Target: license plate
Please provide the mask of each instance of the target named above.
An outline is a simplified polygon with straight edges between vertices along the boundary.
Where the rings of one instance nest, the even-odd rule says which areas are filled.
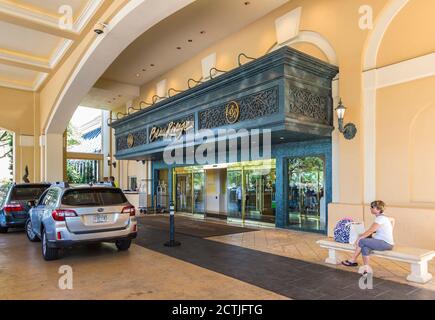
[[[93,221],[95,223],[104,223],[108,221],[108,215],[104,214],[98,214],[94,216]]]

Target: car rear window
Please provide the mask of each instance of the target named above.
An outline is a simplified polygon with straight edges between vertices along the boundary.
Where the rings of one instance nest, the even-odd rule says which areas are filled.
[[[11,200],[14,201],[33,200],[37,200],[41,196],[44,191],[50,187],[49,185],[30,185],[26,186],[22,185],[24,186],[17,186],[13,187],[11,194]]]
[[[101,206],[118,205],[127,202],[127,200],[125,196],[120,189],[80,189],[76,190],[70,190],[66,191],[62,198],[62,204],[70,206]]]

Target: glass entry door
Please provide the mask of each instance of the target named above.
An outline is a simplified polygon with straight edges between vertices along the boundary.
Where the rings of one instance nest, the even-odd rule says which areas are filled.
[[[242,201],[244,192],[242,188],[242,170],[228,170],[227,175],[227,187],[228,207],[227,212],[228,210],[228,216],[235,218],[242,219]]]
[[[275,195],[275,184],[276,178],[274,169],[269,170],[256,169],[252,170],[247,170],[245,174],[246,196],[246,219],[254,220],[258,220],[270,223],[275,223],[275,217],[276,206]]]
[[[204,184],[204,172],[195,172],[194,174],[193,172],[194,200],[194,213],[200,214],[204,214],[205,210],[205,205]]]
[[[176,174],[176,211],[183,212],[192,212],[192,174]]]
[[[175,196],[175,207],[176,211],[180,212],[196,214],[204,214],[205,210],[205,188],[204,183],[205,177],[203,169],[198,167],[186,167],[184,168],[175,168],[173,177],[175,182],[174,198]]]
[[[274,224],[276,211],[276,201],[275,197],[276,191],[276,159],[270,159],[272,160],[255,161],[229,164],[228,169],[227,187],[228,189],[228,209],[229,217],[244,220],[251,220]]]
[[[303,158],[295,158],[289,159],[288,168],[288,179],[289,183],[288,190],[288,203],[289,225],[291,227],[311,231],[324,231],[326,228],[326,207],[324,185],[325,178],[324,161],[323,157],[307,157]]]

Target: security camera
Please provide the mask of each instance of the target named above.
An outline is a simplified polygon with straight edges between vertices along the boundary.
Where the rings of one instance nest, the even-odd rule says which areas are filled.
[[[94,32],[98,35],[99,35],[103,34],[108,26],[106,23],[99,22],[95,25],[94,30]]]

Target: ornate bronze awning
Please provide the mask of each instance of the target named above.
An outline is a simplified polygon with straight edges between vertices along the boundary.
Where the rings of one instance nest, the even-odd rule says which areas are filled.
[[[288,47],[284,47],[265,56],[162,101],[135,113],[127,116],[111,124],[115,130],[116,142],[116,158],[121,159],[139,159],[152,158],[157,159],[169,142],[163,138],[170,136],[176,137],[191,130],[198,131],[204,129],[216,130],[222,128],[243,129],[271,129],[274,143],[319,139],[330,137],[333,129],[333,110],[331,90],[332,81],[338,72],[338,68]]]

